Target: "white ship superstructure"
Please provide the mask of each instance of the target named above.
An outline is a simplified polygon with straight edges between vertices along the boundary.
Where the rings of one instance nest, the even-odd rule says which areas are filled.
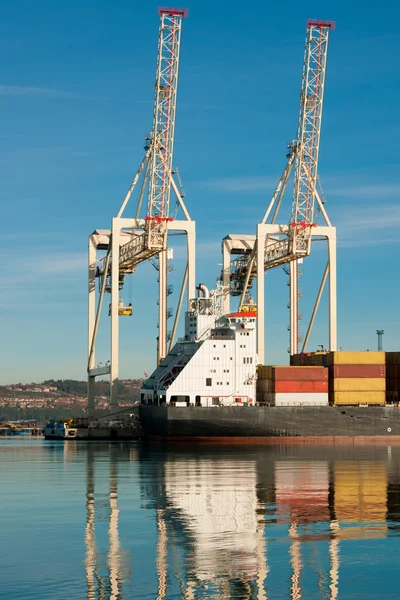
[[[199,296],[190,303],[191,310],[185,314],[185,335],[178,341],[146,382],[141,392],[141,401],[145,404],[174,404],[178,406],[239,406],[255,404],[257,355],[256,350],[256,323],[257,313],[255,303],[250,299],[239,312],[222,315],[221,293],[217,290],[210,294],[205,285],[199,285]]]

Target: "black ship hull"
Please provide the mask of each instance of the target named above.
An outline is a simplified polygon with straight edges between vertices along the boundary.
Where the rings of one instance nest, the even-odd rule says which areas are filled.
[[[141,405],[139,414],[144,433],[152,439],[184,441],[225,442],[260,442],[264,443],[307,442],[363,443],[376,441],[384,443],[400,443],[400,409],[394,406],[380,407],[244,407],[184,407]]]

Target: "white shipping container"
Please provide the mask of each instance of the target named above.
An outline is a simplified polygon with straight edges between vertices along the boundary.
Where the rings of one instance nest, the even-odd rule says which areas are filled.
[[[328,406],[329,402],[328,393],[277,393],[275,394],[270,394],[270,398],[271,406]]]

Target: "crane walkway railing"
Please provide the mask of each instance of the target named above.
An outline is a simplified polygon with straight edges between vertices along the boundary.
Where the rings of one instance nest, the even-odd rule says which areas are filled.
[[[135,236],[128,242],[121,246],[119,256],[119,267],[121,271],[132,270],[135,266],[157,254],[160,250],[160,248],[154,247],[149,247],[147,231]]]

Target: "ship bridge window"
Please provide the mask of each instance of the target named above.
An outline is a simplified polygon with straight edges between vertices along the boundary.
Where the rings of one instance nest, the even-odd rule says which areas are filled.
[[[190,396],[186,395],[171,395],[170,400],[170,402],[186,402],[188,405],[190,402]]]
[[[212,378],[206,378],[206,386],[212,386]]]

